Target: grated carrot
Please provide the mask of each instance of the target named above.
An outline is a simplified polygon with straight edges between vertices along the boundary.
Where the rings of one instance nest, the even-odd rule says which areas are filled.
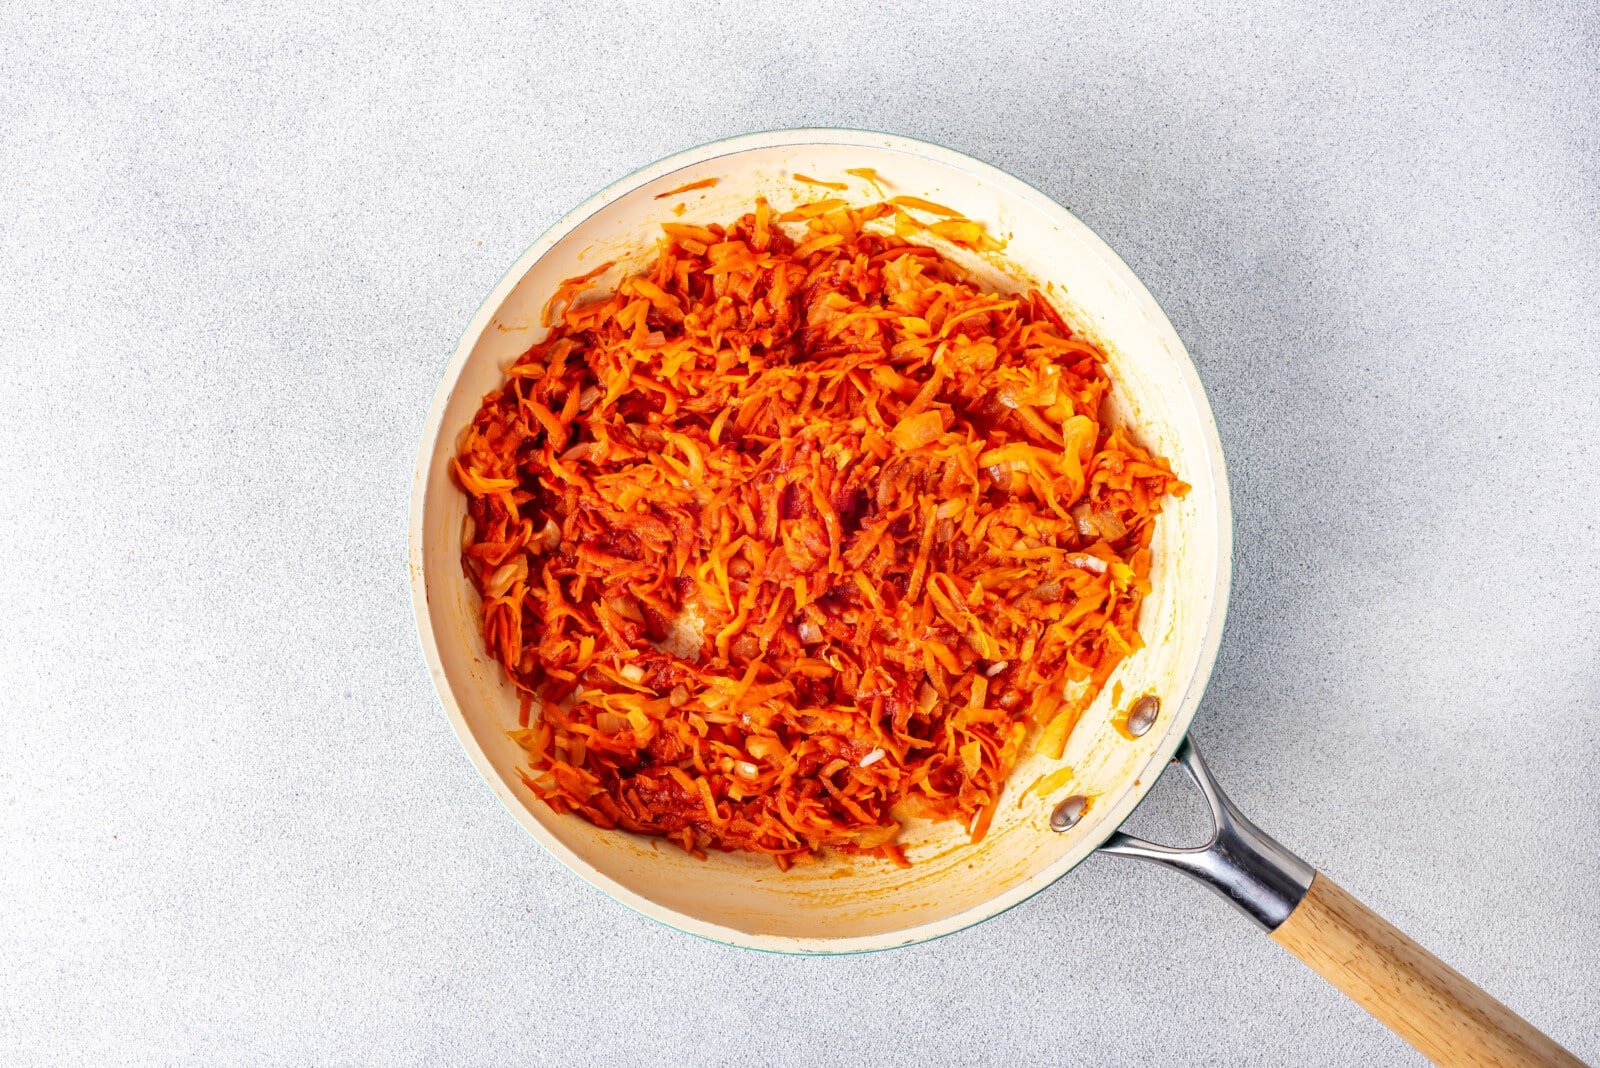
[[[656,195],[653,199],[659,200],[701,189],[710,188],[718,184],[720,179],[716,177],[710,177],[686,184]]]
[[[904,814],[959,822],[974,842],[986,833],[1012,769],[1030,748],[1058,758],[1085,707],[1139,642],[1136,625],[1150,577],[1150,544],[1163,499],[1188,487],[1102,412],[1110,386],[1100,351],[1072,331],[1040,293],[996,295],[906,233],[986,241],[979,223],[957,218],[907,226],[902,208],[955,215],[930,202],[907,197],[862,208],[827,199],[777,215],[763,201],[731,225],[667,223],[653,262],[605,291],[594,290],[609,263],[557,287],[544,313],[550,333],[517,360],[465,433],[451,471],[469,499],[462,565],[481,594],[484,642],[522,694],[515,739],[528,755],[527,785],[550,806],[610,828],[661,836],[699,857],[709,849],[765,852],[783,869],[829,848],[908,864],[900,836]]]
[[[792,175],[796,181],[837,191],[843,191],[848,189],[848,185],[845,183],[822,180],[798,173]]]

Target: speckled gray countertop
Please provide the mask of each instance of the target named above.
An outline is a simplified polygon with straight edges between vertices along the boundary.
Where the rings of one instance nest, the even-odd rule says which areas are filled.
[[[1164,872],[1097,857],[1024,907],[938,944],[852,959],[776,959],[703,943],[618,908],[541,852],[485,790],[440,713],[414,636],[403,557],[414,445],[436,380],[476,304],[539,231],[603,183],[681,147],[753,128],[831,124],[905,132],[989,159],[1069,205],[1139,272],[1189,344],[1214,404],[1232,473],[1238,547],[1230,629],[1195,731],[1240,805],[1390,918],[1587,1059],[1600,1059],[1600,538],[1600,21],[1592,5],[1475,4],[1403,15],[1387,4],[1151,6],[930,3],[897,17],[883,4],[446,6],[151,3],[141,15],[60,0],[8,0],[0,14],[0,1063],[250,1064],[1413,1063],[1415,1055],[1210,896]],[[1166,780],[1135,822],[1176,838],[1198,825],[1196,799]]]

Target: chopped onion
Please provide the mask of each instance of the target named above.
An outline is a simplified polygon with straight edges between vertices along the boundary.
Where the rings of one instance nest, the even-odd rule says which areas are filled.
[[[874,748],[861,759],[857,766],[863,768],[868,767],[882,759],[885,755],[885,751],[880,748]]]
[[[803,644],[813,644],[821,641],[823,637],[821,630],[811,619],[805,618],[797,625],[797,634]]]
[[[528,573],[527,557],[519,552],[510,560],[495,571],[486,585],[485,592],[488,597],[502,597],[516,584],[526,580]]]
[[[861,848],[869,849],[888,844],[896,837],[900,829],[898,825],[887,827],[872,827],[856,835],[856,845]]]
[[[601,390],[594,386],[588,386],[580,393],[579,406],[580,411],[586,411],[592,407],[599,399],[601,395]]]
[[[940,437],[944,431],[941,413],[937,410],[926,410],[900,420],[889,435],[894,444],[903,451],[911,451],[924,447]]]
[[[749,738],[746,744],[746,749],[753,758],[760,759],[770,759],[782,757],[786,751],[781,742],[774,738],[762,735],[757,735]]]
[[[734,765],[737,772],[741,775],[747,778],[755,778],[760,774],[760,770],[755,764],[745,761],[737,761]]]
[[[857,833],[855,837],[855,844],[860,848],[872,848],[889,843],[898,833],[900,828],[898,824],[885,827],[874,826]]]
[[[1091,553],[1069,553],[1065,559],[1068,564],[1077,568],[1097,574],[1104,574],[1107,570],[1107,562]]]
[[[637,603],[630,595],[618,595],[607,599],[607,605],[614,613],[623,618],[636,623],[644,623],[644,618]]]
[[[1006,669],[1009,665],[1009,661],[1002,660],[994,663],[985,671],[985,675],[991,679]]]
[[[1063,687],[1064,698],[1069,705],[1078,703],[1088,696],[1092,688],[1091,678],[1086,678],[1079,680],[1067,680]]]
[[[1097,528],[1091,519],[1092,509],[1088,501],[1082,501],[1072,506],[1070,513],[1080,534],[1085,537],[1092,537],[1097,535]]]
[[[635,663],[630,663],[622,666],[619,673],[624,678],[631,682],[638,683],[642,682],[645,676],[645,671],[641,666]]]
[[[1127,527],[1116,515],[1103,510],[1095,509],[1086,501],[1082,501],[1071,508],[1070,513],[1081,535],[1085,537],[1101,537],[1108,541],[1115,541],[1127,534]]]

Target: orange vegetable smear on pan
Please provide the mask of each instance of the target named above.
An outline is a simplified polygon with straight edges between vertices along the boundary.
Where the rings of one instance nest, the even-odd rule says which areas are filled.
[[[603,826],[665,837],[698,856],[708,849],[765,852],[784,868],[830,849],[907,861],[897,839],[907,819],[958,820],[974,842],[983,837],[1013,766],[1034,748],[1058,758],[1081,712],[1139,640],[1135,622],[1148,586],[1151,535],[1164,495],[1186,492],[1169,467],[1100,416],[1110,384],[1098,349],[1074,333],[1038,292],[1010,296],[984,290],[938,253],[867,224],[892,225],[895,207],[826,201],[780,215],[762,201],[730,227],[667,223],[653,264],[604,293],[592,288],[603,268],[560,286],[545,313],[552,331],[511,366],[504,386],[485,398],[452,468],[470,500],[463,563],[481,595],[485,643],[523,694],[523,727],[512,734],[528,754],[527,786],[552,807]]]
[[[848,168],[845,173],[855,177],[859,177],[873,185],[881,196],[884,191],[884,183],[874,168]]]
[[[710,177],[686,184],[656,195],[653,199],[660,200],[691,191],[713,187],[718,184],[720,179],[716,177]]]
[[[848,189],[847,183],[829,181],[812,177],[797,172],[793,174],[794,181],[826,188],[837,191],[843,191]]]

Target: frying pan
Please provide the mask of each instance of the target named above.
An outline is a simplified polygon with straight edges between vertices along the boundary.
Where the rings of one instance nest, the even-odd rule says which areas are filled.
[[[532,836],[582,878],[644,915],[694,934],[748,948],[806,954],[879,950],[926,941],[990,918],[1040,891],[1096,851],[1146,860],[1181,871],[1218,891],[1275,939],[1430,1057],[1447,1063],[1578,1063],[1571,1055],[1391,926],[1248,821],[1229,801],[1186,736],[1222,639],[1231,570],[1231,513],[1224,459],[1208,401],[1183,345],[1154,300],[1120,259],[1068,211],[1019,180],[959,152],[901,137],[846,130],[792,130],[748,135],[701,146],[653,164],[603,190],[554,225],[510,268],[466,329],[429,410],[413,480],[408,563],[420,638],[438,695],[464,747],[491,790]],[[1115,386],[1108,404],[1194,488],[1164,507],[1152,548],[1152,587],[1139,618],[1144,647],[1126,661],[1077,726],[1061,762],[1034,756],[1018,767],[986,838],[974,846],[954,824],[912,824],[901,839],[913,866],[904,870],[871,858],[834,855],[783,873],[765,857],[716,853],[700,861],[658,840],[599,829],[572,815],[556,815],[521,783],[524,753],[505,733],[516,724],[517,696],[480,639],[478,601],[459,560],[466,499],[450,478],[448,462],[484,395],[500,385],[503,368],[542,336],[538,312],[559,281],[617,261],[595,284],[604,287],[651,256],[661,221],[730,221],[748,210],[759,194],[780,208],[828,194],[862,204],[890,195],[914,195],[955,208],[1005,240],[1003,252],[986,255],[940,246],[995,289],[1037,285],[1079,331],[1101,344]],[[1216,833],[1201,846],[1179,850],[1140,841],[1118,830],[1171,760],[1187,768],[1210,803]],[[1071,786],[1044,797],[1027,787],[1063,762],[1075,769]],[[1130,727],[1117,713],[1145,694],[1150,697]],[[837,192],[806,184],[796,174],[846,184]]]

